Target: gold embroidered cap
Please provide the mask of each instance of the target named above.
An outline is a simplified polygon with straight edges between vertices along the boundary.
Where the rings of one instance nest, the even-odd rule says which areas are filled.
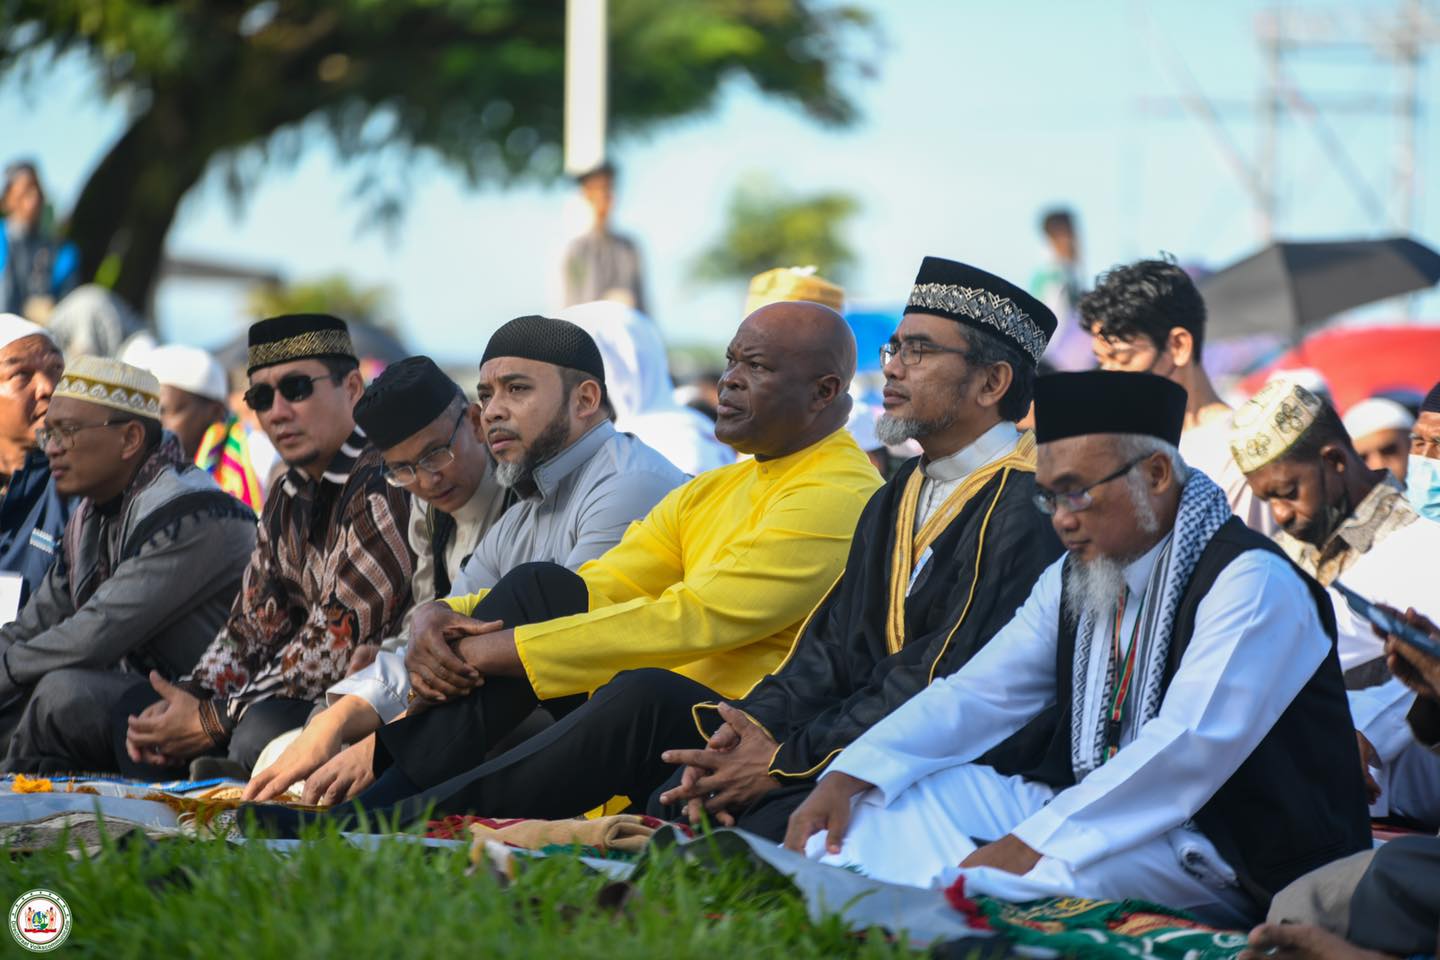
[[[247,374],[253,374],[257,369],[303,359],[331,358],[358,360],[346,324],[341,319],[325,314],[289,314],[261,320],[249,328]]]
[[[1230,444],[1232,455],[1243,473],[1248,475],[1283,456],[1315,422],[1323,406],[1323,401],[1308,389],[1293,381],[1278,379],[1268,383],[1236,411],[1233,417]]]
[[[763,272],[753,277],[750,283],[744,312],[746,316],[763,306],[779,302],[805,301],[818,303],[843,312],[845,300],[845,294],[843,288],[819,276],[814,266],[778,268]]]
[[[69,397],[139,416],[158,420],[160,416],[159,383],[156,377],[147,371],[114,359],[91,356],[83,356],[73,361],[65,370],[54,391],[54,397]]]

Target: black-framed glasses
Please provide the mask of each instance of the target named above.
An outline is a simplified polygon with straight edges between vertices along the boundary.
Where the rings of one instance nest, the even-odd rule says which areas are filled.
[[[125,424],[133,420],[110,420],[96,424],[65,424],[42,427],[36,430],[35,435],[38,447],[42,452],[53,440],[64,452],[73,449],[76,436],[81,431]]]
[[[883,367],[898,355],[903,366],[916,366],[929,354],[954,354],[969,357],[969,350],[946,347],[926,340],[907,340],[898,342],[888,342],[880,347],[879,354]]]
[[[404,487],[416,482],[419,469],[431,474],[437,474],[455,460],[453,445],[456,436],[468,412],[468,407],[462,410],[445,445],[432,450],[419,459],[415,464],[386,464],[384,468],[385,479],[391,486]]]
[[[1147,454],[1131,461],[1112,473],[1076,491],[1056,493],[1039,487],[1033,497],[1034,504],[1044,514],[1052,516],[1060,505],[1072,513],[1082,511],[1089,508],[1093,502],[1090,490],[1119,478],[1127,473],[1151,455]]]
[[[290,374],[280,379],[274,387],[268,384],[255,384],[248,388],[243,396],[247,405],[255,412],[262,413],[269,410],[273,405],[277,391],[287,402],[294,403],[305,400],[314,393],[314,382],[333,379],[330,375],[309,376],[301,374]]]

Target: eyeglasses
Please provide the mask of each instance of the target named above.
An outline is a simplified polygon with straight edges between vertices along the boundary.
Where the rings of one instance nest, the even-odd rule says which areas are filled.
[[[419,470],[423,470],[433,475],[438,473],[455,460],[455,456],[452,445],[469,408],[461,411],[446,445],[432,450],[414,464],[386,464],[384,468],[385,479],[391,486],[404,487],[416,482]]]
[[[253,412],[261,413],[268,411],[273,405],[276,391],[288,402],[295,403],[308,399],[314,392],[314,382],[333,379],[330,375],[308,376],[301,374],[292,374],[281,378],[275,387],[264,383],[252,385],[242,397]]]
[[[96,429],[133,422],[129,420],[112,420],[96,424],[68,424],[42,427],[36,430],[35,435],[38,446],[43,451],[53,440],[64,452],[73,449],[76,435],[83,430]]]
[[[945,347],[928,341],[916,340],[908,340],[899,342],[888,342],[880,347],[879,354],[883,367],[898,355],[903,366],[914,366],[920,363],[925,356],[932,354],[954,354],[969,357],[969,350]]]
[[[1088,509],[1094,502],[1090,492],[1095,488],[1119,478],[1148,458],[1148,454],[1131,461],[1112,473],[1076,491],[1056,493],[1039,487],[1033,497],[1034,504],[1043,514],[1053,515],[1060,506],[1073,513]]]

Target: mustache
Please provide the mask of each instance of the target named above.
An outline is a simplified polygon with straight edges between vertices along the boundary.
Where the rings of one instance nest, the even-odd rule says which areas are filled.
[[[519,440],[519,435],[511,430],[503,428],[493,428],[486,433],[487,442],[500,439]]]

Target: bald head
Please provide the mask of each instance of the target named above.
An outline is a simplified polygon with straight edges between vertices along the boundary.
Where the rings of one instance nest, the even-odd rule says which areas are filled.
[[[769,304],[752,312],[743,322],[726,351],[726,368],[720,383],[716,437],[738,450],[765,460],[804,449],[845,425],[851,405],[847,390],[855,372],[856,348],[854,337],[844,319],[835,310],[819,304],[799,301]]]
[[[825,305],[804,301],[785,301],[760,307],[748,316],[742,325],[752,324],[767,336],[773,337],[781,349],[812,364],[814,375],[833,375],[843,379],[846,390],[854,375],[857,359],[856,342],[850,327],[838,312]]]

